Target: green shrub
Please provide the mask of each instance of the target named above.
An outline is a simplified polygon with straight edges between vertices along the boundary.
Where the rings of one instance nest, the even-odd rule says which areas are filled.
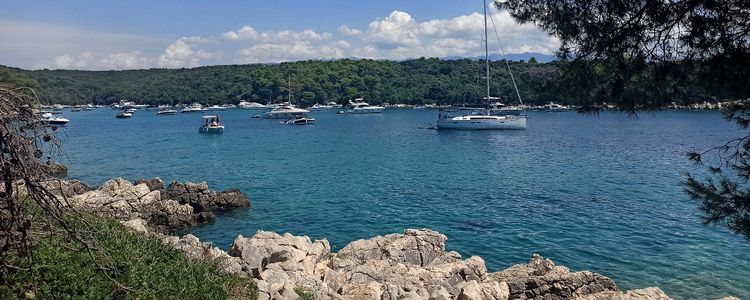
[[[315,298],[314,293],[302,288],[295,288],[294,290],[297,295],[299,296],[298,300],[314,300]]]
[[[215,263],[196,262],[189,259],[181,252],[164,245],[158,239],[132,233],[116,221],[95,217],[87,216],[72,222],[82,234],[97,241],[103,251],[94,251],[92,256],[79,244],[54,228],[46,228],[36,241],[30,268],[24,269],[3,268],[0,274],[0,299],[13,299],[21,297],[34,297],[38,299],[189,299],[257,299],[257,288],[251,280],[221,273]],[[18,259],[19,266],[24,262]]]

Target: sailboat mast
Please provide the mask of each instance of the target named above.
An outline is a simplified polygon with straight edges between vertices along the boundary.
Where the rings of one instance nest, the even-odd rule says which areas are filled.
[[[291,88],[292,90],[291,83],[291,76],[289,76],[288,83],[288,101],[291,105]]]
[[[488,39],[487,16],[487,3],[483,0],[484,14],[484,42],[485,54],[486,84],[486,88],[487,104],[490,100],[490,73],[489,64],[488,43]]]

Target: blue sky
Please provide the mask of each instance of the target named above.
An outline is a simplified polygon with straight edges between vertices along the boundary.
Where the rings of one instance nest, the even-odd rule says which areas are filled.
[[[331,0],[327,1],[182,1],[174,0],[152,1],[141,0],[121,1],[14,1],[0,0],[0,64],[23,68],[102,69],[125,69],[159,67],[172,68],[222,64],[291,61],[309,59],[327,59],[347,57],[363,57],[383,59],[401,59],[424,56],[474,56],[480,54],[482,1],[433,0],[429,1],[399,0],[358,1]],[[491,11],[504,45],[510,53],[532,52],[551,53],[558,46],[557,42],[531,26],[517,25],[506,13]]]

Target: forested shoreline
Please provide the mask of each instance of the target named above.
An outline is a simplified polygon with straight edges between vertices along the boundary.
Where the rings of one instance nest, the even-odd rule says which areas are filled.
[[[144,104],[172,104],[198,102],[206,104],[219,104],[236,103],[242,100],[264,103],[281,101],[287,98],[290,80],[295,103],[304,106],[327,101],[345,102],[349,99],[363,97],[370,103],[441,104],[478,103],[484,95],[484,64],[480,61],[468,59],[456,60],[443,60],[435,58],[422,58],[402,61],[394,61],[359,59],[346,59],[330,61],[313,60],[276,64],[228,65],[210,66],[185,69],[154,69],[111,71],[46,70],[26,70],[0,66],[0,82],[14,81],[19,85],[34,86],[43,104],[109,104],[125,99]],[[570,78],[566,76],[562,62],[537,63],[533,58],[528,61],[509,61],[522,99],[528,104],[540,104],[552,101],[567,104],[576,104],[581,101],[601,103],[608,101],[606,92],[595,92],[598,77],[604,82],[611,74],[603,63],[599,73],[585,79],[592,80],[592,91],[568,91]],[[671,96],[657,101],[686,103],[733,100],[731,92],[703,84],[705,75],[698,74],[687,79],[674,79]],[[504,60],[491,62],[491,90],[493,96],[500,96],[508,103],[518,103]],[[650,86],[650,77],[646,73],[643,77],[643,88]]]

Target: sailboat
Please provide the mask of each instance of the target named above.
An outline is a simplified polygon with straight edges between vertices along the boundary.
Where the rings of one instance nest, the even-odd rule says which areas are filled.
[[[441,110],[438,115],[437,128],[443,130],[453,129],[456,130],[503,130],[526,129],[526,115],[501,115],[493,114],[491,109],[489,107],[479,110],[481,114],[472,114],[478,110],[451,109],[445,110]],[[486,95],[485,102],[489,102],[493,98],[490,94],[490,77],[488,45],[487,6],[485,2],[484,9],[484,33],[486,84]],[[514,86],[520,102],[521,99],[514,81]],[[459,115],[452,115],[458,111]]]
[[[294,106],[291,102],[291,76],[289,82],[289,95],[288,102],[281,103],[276,106],[271,111],[264,114],[264,118],[275,119],[295,119],[304,118],[308,116],[309,110],[301,109]]]

